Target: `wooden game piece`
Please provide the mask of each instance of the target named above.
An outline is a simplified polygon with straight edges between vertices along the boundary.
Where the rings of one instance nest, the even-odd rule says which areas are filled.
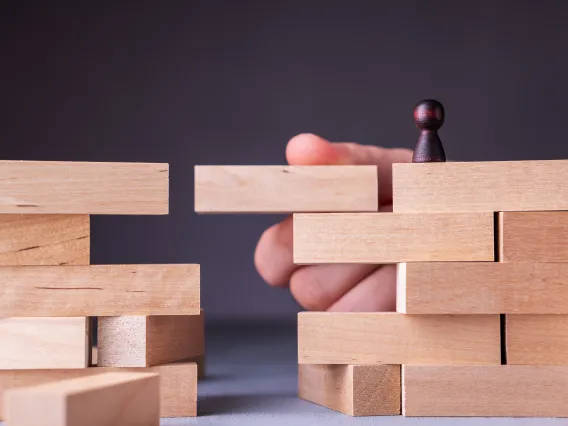
[[[298,314],[298,344],[299,364],[485,364],[501,364],[500,335],[500,315],[435,315],[413,316],[389,312],[363,313],[315,312],[303,312]]]
[[[10,390],[5,395],[5,408],[7,423],[14,426],[134,426],[159,426],[159,400],[160,378],[158,374],[152,373],[114,372],[60,381],[34,386]]]
[[[428,417],[568,417],[568,394],[565,390],[568,385],[568,366],[523,366],[507,365],[485,366],[436,366],[402,365],[402,412],[403,416]]]
[[[323,365],[299,364],[299,397],[303,399],[339,412],[353,416],[370,416],[401,415],[400,403],[401,394],[400,365]]]
[[[443,105],[439,102],[431,99],[421,101],[417,104],[414,110],[414,118],[416,126],[420,129],[420,135],[413,154],[413,163],[445,162],[446,158],[443,146],[438,134],[439,128],[443,125],[445,117]]]
[[[199,213],[286,213],[299,212],[378,211],[378,181],[377,166],[367,166],[195,166],[195,211]]]
[[[196,264],[145,265],[44,266],[0,266],[0,317],[21,316],[25,317],[78,316],[153,315],[200,315],[200,266]]]
[[[560,263],[511,263],[489,262],[418,262],[398,265],[397,286],[397,312],[411,314],[568,314],[568,287],[565,280],[568,275],[568,264]]]
[[[393,164],[393,211],[399,213],[437,213],[529,211],[568,210],[568,182],[565,177],[568,166],[568,160],[534,160],[533,161],[467,162],[428,163],[424,164],[402,163]]]
[[[385,213],[337,213],[335,214],[295,214],[293,220],[293,256],[295,264],[342,263],[392,263],[417,261],[494,261],[494,222],[492,213],[456,214],[407,214]]]
[[[115,214],[144,215],[167,214],[169,209],[169,164],[155,163],[56,162],[52,161],[0,161],[0,213],[49,214],[88,214],[92,215]]]

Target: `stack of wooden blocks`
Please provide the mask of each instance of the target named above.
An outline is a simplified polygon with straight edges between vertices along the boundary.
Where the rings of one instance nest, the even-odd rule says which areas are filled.
[[[90,215],[164,215],[169,213],[169,168],[167,164],[6,161],[0,162],[0,418],[15,426],[27,424],[57,425],[78,424],[105,424],[105,418],[130,418],[143,424],[159,424],[156,415],[167,417],[196,416],[198,366],[203,374],[204,352],[203,312],[200,307],[200,266],[196,264],[92,265],[90,261]],[[92,326],[98,317],[98,345],[93,347]],[[124,403],[128,395],[134,395],[129,404]],[[57,417],[65,411],[68,418]]]

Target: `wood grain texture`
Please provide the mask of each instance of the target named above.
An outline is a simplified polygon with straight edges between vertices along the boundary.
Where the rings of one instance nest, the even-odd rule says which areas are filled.
[[[329,365],[299,364],[299,397],[303,399],[339,412],[353,416],[370,416],[401,415],[400,403],[401,394],[400,365]]]
[[[357,365],[386,364],[500,364],[500,315],[435,315],[413,316],[391,312],[381,313],[302,312],[298,314],[298,344],[299,364],[353,364]]]
[[[494,261],[494,224],[493,213],[457,214],[432,214],[358,213],[337,213],[335,214],[295,214],[293,221],[293,256],[295,264],[342,263],[391,263],[419,261]]]
[[[361,211],[378,211],[378,179],[377,166],[356,165],[358,166],[195,166],[195,211],[201,213],[271,213]]]
[[[537,160],[535,161],[506,161],[427,163],[421,164],[405,163],[393,164],[393,211],[400,213],[436,213],[522,211],[568,210],[568,182],[565,177],[568,166],[568,160]]]
[[[170,265],[102,265],[80,266],[32,266],[0,267],[0,280],[3,284],[0,288],[0,316],[50,317],[55,316],[105,316],[128,315],[170,315],[174,314],[195,315],[200,313],[200,266],[195,264],[172,264]]]
[[[0,161],[0,213],[50,214],[135,215],[144,215],[167,214],[169,210],[169,165],[160,163],[59,162],[51,161],[5,161]]]
[[[568,385],[568,366],[517,366],[509,365],[487,366],[431,366],[403,365],[402,370],[402,414],[406,416],[433,417],[568,417],[568,395],[565,390]]]
[[[398,264],[397,287],[397,312],[410,314],[568,314],[568,286],[566,280],[568,273],[568,264],[554,263],[445,262]]]
[[[0,370],[0,420],[6,416],[2,411],[3,403],[3,397],[6,392],[12,389],[28,386],[33,386],[63,380],[94,375],[111,372],[147,372],[160,374],[160,417],[195,417],[197,413],[197,367],[195,363],[187,362],[180,362],[145,368],[124,368],[94,367],[78,369],[50,369],[44,370],[40,369],[20,370]]]
[[[159,399],[160,379],[157,373],[114,372],[71,379],[39,385],[9,390],[5,396],[5,411],[8,424],[16,426],[121,426],[159,426]]]

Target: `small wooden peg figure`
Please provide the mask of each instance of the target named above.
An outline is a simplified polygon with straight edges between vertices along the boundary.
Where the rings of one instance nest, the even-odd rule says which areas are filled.
[[[428,99],[418,103],[414,110],[414,116],[415,124],[421,132],[416,145],[413,156],[413,163],[440,162],[446,162],[446,158],[443,146],[438,134],[438,130],[444,122],[444,109],[442,104],[436,100]]]

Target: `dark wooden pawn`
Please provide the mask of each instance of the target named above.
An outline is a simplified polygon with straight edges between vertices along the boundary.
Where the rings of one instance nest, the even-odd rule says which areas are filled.
[[[416,145],[413,156],[413,163],[442,162],[446,162],[446,158],[443,146],[438,134],[438,130],[444,122],[444,109],[442,104],[436,100],[428,99],[418,103],[414,110],[414,116],[415,124],[421,132]]]

